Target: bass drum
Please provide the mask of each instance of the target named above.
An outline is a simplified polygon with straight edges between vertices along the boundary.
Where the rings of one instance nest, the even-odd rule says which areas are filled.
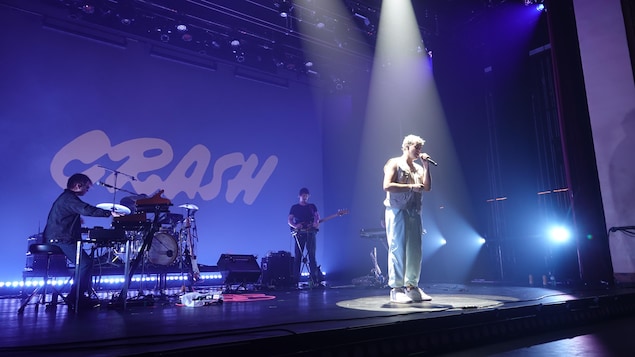
[[[175,239],[169,234],[161,232],[156,232],[152,240],[151,245],[148,251],[148,259],[151,264],[166,266],[173,264],[179,254],[179,248]]]

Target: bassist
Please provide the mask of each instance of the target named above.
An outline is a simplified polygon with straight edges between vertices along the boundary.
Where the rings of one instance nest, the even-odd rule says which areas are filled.
[[[320,222],[319,212],[315,204],[307,202],[310,196],[308,188],[302,188],[299,192],[299,202],[291,207],[288,217],[288,222],[295,240],[294,273],[296,275],[294,280],[298,282],[302,271],[302,264],[308,264],[310,276],[310,282],[314,285],[319,285],[322,280],[322,275],[316,262],[316,236]],[[307,253],[305,258],[303,254],[305,248]]]

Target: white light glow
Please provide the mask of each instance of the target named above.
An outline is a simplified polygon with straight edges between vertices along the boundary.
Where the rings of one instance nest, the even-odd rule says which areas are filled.
[[[549,236],[552,241],[558,243],[562,243],[566,242],[570,239],[571,235],[571,233],[567,228],[560,226],[556,226],[558,227],[554,227],[549,230]]]

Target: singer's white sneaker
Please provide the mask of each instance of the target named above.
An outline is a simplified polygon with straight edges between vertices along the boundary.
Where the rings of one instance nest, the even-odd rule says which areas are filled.
[[[432,300],[432,297],[423,292],[423,290],[418,287],[414,287],[410,286],[407,289],[406,294],[411,300],[415,302],[430,301]]]
[[[405,293],[403,288],[392,288],[390,292],[390,302],[395,303],[411,303],[412,299]]]

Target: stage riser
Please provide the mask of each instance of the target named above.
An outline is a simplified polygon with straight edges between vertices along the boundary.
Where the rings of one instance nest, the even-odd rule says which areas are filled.
[[[260,353],[265,355],[290,356],[402,356],[410,355],[431,356],[463,350],[573,328],[579,328],[619,318],[635,315],[635,294],[628,294],[617,297],[592,298],[553,304],[472,312],[450,317],[402,321],[375,326],[315,332],[211,346],[167,351],[162,352],[161,356],[175,356],[190,353],[196,353],[228,355],[240,352]]]

